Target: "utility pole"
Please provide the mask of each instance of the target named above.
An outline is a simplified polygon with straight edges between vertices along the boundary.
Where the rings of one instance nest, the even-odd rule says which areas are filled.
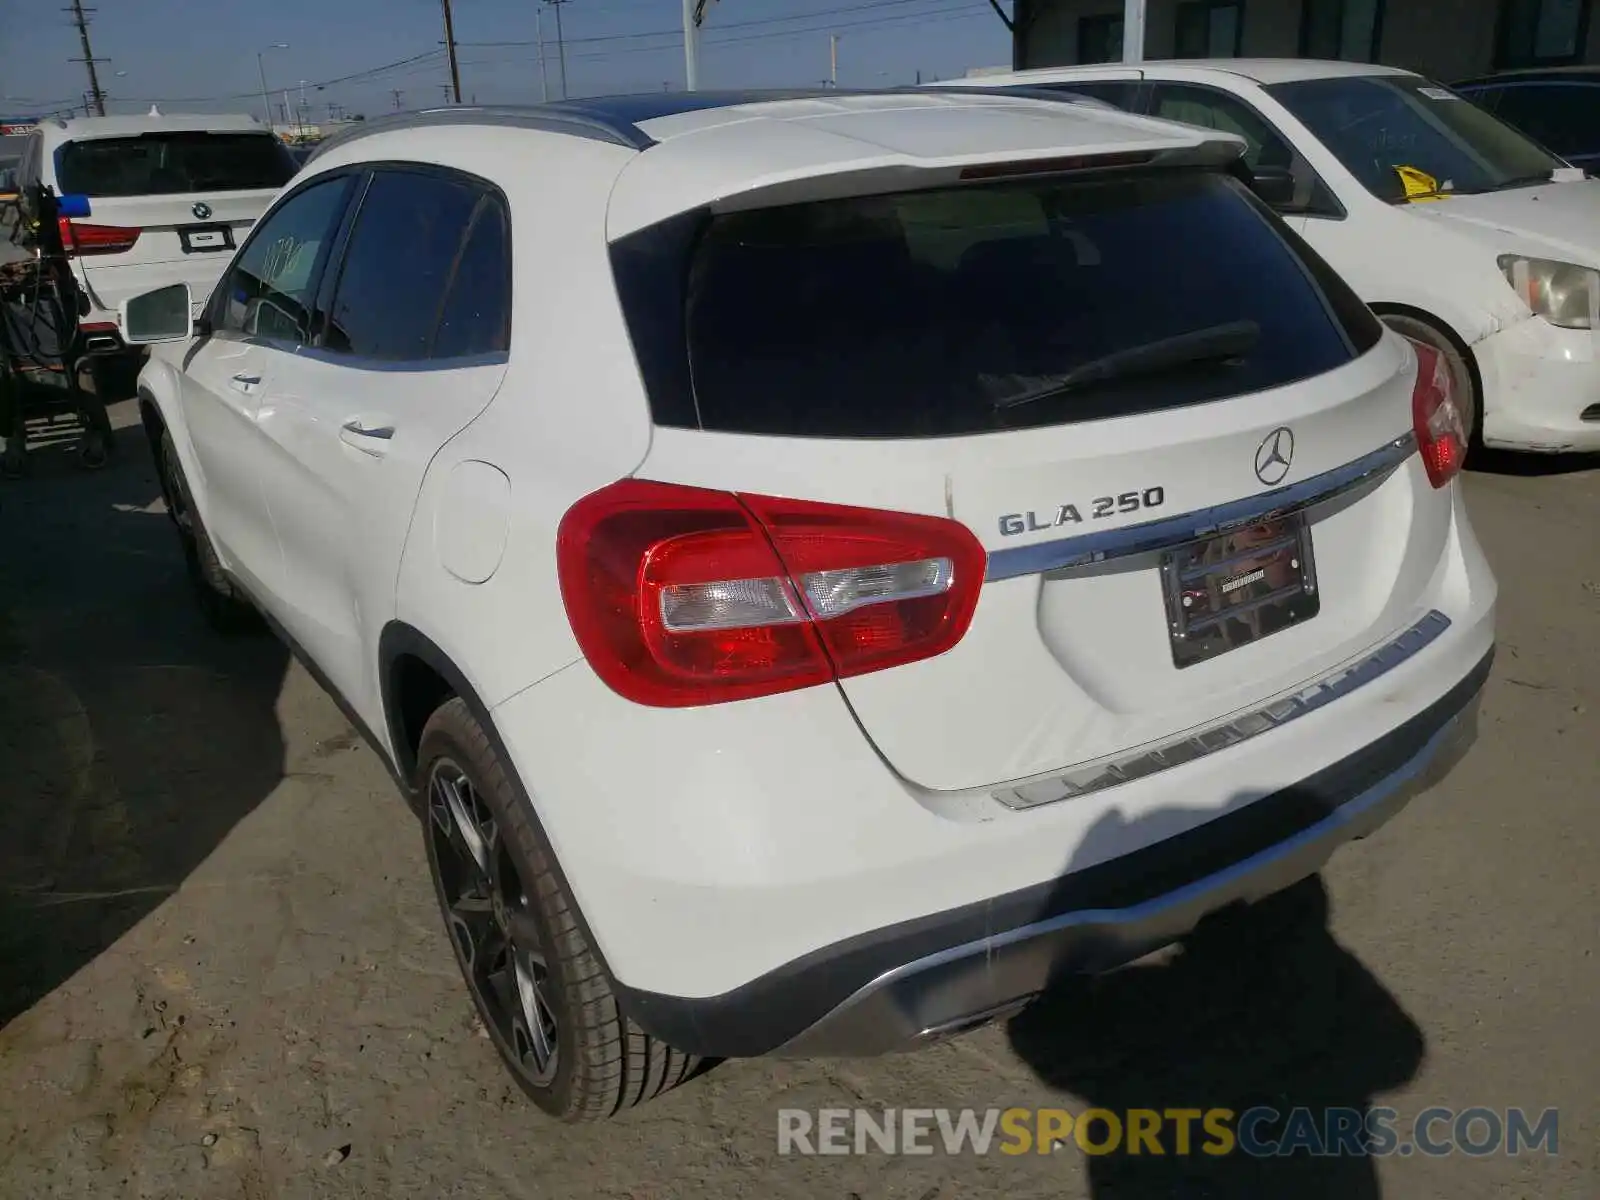
[[[699,77],[699,35],[707,7],[717,0],[683,0],[683,27],[686,73],[686,91],[693,92],[698,89]]]
[[[838,36],[830,33],[830,87],[837,88],[837,62]]]
[[[70,12],[79,33],[83,54],[82,58],[68,61],[81,61],[86,65],[90,86],[89,95],[99,116],[105,116],[105,96],[99,84],[96,69],[96,63],[111,61],[107,59],[95,59],[91,46],[88,31],[88,16],[97,10],[92,9],[86,10],[82,7],[82,0],[72,0],[71,7],[62,11]]]
[[[453,27],[451,0],[442,0],[447,50],[451,76],[451,84],[455,103],[459,104],[461,100],[460,78]]]
[[[536,6],[535,11],[537,48],[538,48],[541,92],[541,102],[549,102],[545,46],[542,31],[542,6]]]
[[[543,0],[555,9],[558,50],[559,73],[561,97],[564,101],[568,96],[566,68],[564,49],[564,39],[562,29],[561,6],[569,0]]]

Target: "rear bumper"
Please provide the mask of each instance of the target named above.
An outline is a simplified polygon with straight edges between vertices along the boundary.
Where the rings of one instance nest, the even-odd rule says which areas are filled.
[[[624,1010],[642,1027],[685,1051],[714,1057],[875,1055],[951,1034],[1017,1010],[1060,976],[1115,968],[1186,935],[1207,915],[1235,903],[1255,901],[1317,872],[1341,844],[1368,835],[1450,770],[1475,738],[1479,699],[1492,662],[1492,648],[1465,677],[1434,703],[1375,742],[1288,788],[1173,837],[1039,886],[857,937],[805,956],[728,993],[697,999],[617,987]]]

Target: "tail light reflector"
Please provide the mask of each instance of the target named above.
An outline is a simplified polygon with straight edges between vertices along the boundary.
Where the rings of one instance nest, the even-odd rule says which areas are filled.
[[[623,697],[648,706],[679,707],[731,701],[813,686],[942,654],[967,632],[982,584],[987,554],[966,526],[941,518],[725,492],[628,478],[591,494],[569,509],[558,532],[557,557],[564,604],[581,649],[599,676]]]
[[[1442,488],[1459,473],[1466,456],[1467,434],[1454,392],[1454,387],[1446,361],[1436,348],[1413,340],[1412,345],[1418,361],[1418,372],[1412,399],[1414,429],[1419,450],[1429,481],[1434,488]]]
[[[80,223],[61,216],[58,220],[63,247],[68,256],[83,256],[126,252],[135,245],[143,230],[136,227],[120,227]]]

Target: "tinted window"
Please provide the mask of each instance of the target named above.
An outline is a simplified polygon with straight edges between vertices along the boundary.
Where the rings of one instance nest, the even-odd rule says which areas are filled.
[[[465,251],[472,250],[478,279],[496,276],[483,262],[494,228],[473,220],[486,197],[484,187],[464,178],[429,172],[387,170],[376,173],[362,203],[342,265],[323,340],[325,348],[382,361],[421,361],[433,355],[433,341]],[[468,326],[482,311],[475,309],[475,299],[463,288],[459,295],[450,337],[455,345],[476,343],[482,333]],[[468,245],[469,228],[481,232],[475,245]]]
[[[1440,191],[1481,192],[1545,181],[1560,162],[1489,112],[1437,85],[1408,75],[1311,79],[1266,88],[1373,193],[1390,202],[1408,198],[1407,177],[1415,189],[1420,181],[1434,180]]]
[[[1382,0],[1306,0],[1302,9],[1301,56],[1310,58],[1364,62],[1377,61],[1382,14]]]
[[[1582,49],[1589,5],[1575,0],[1503,0],[1499,23],[1497,66],[1508,67],[1546,65],[1577,61]]]
[[[312,184],[283,202],[262,221],[220,286],[215,320],[219,329],[275,339],[303,342],[309,335],[316,289],[344,208],[350,177],[338,177]]]
[[[1154,88],[1150,114],[1157,117],[1234,134],[1243,138],[1247,144],[1245,160],[1252,170],[1262,167],[1289,168],[1295,157],[1288,143],[1248,104],[1228,94],[1201,86],[1161,83]]]
[[[1242,33],[1240,6],[1227,0],[1185,0],[1175,8],[1174,25],[1175,58],[1231,57],[1238,55]]]
[[[183,194],[204,191],[279,189],[295,174],[295,164],[282,143],[269,133],[223,134],[183,132],[68,142],[57,153],[57,183],[60,194],[83,194],[96,197]]]
[[[1208,401],[1285,384],[1335,368],[1378,339],[1377,321],[1353,297],[1340,298],[1354,321],[1341,319],[1278,223],[1238,182],[1219,173],[1190,171],[1072,181],[1057,178],[812,203],[710,217],[696,244],[678,222],[634,237],[615,254],[619,283],[658,420],[726,431],[822,437],[941,436],[1071,422]],[[1013,403],[1065,373],[1120,352],[1226,325],[1255,330],[1254,344],[1222,358],[1124,378],[1089,380],[1036,403]],[[673,268],[667,245],[694,246],[684,305],[681,267]],[[678,329],[681,369],[670,350],[675,306],[685,311]],[[682,405],[684,378],[692,378],[692,408]]]
[[[1564,156],[1592,154],[1600,150],[1600,84],[1526,83],[1499,88],[1496,115],[1548,149]]]
[[[510,245],[506,210],[498,198],[487,193],[481,197],[471,223],[442,312],[432,352],[434,358],[448,358],[508,351],[510,322]]]
[[[1123,16],[1106,14],[1081,17],[1078,22],[1078,63],[1114,62],[1122,59],[1123,25]]]

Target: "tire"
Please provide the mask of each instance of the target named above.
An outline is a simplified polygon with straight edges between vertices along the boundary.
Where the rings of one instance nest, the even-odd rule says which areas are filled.
[[[677,1086],[693,1073],[699,1061],[644,1033],[620,1012],[605,974],[576,917],[575,905],[557,873],[553,858],[485,732],[460,697],[447,700],[427,721],[419,743],[417,776],[429,866],[448,935],[479,1018],[511,1076],[539,1109],[570,1124],[605,1120]]]
[[[227,634],[253,632],[262,627],[259,616],[248,602],[238,596],[219,561],[191,493],[169,431],[163,430],[159,442],[159,470],[163,495],[182,544],[188,575],[205,618],[214,630]]]
[[[1425,343],[1441,353],[1450,373],[1456,397],[1461,398],[1461,416],[1467,425],[1469,457],[1482,453],[1482,400],[1471,365],[1452,335],[1434,323],[1408,314],[1396,313],[1380,313],[1380,319],[1392,330],[1414,340]]]

